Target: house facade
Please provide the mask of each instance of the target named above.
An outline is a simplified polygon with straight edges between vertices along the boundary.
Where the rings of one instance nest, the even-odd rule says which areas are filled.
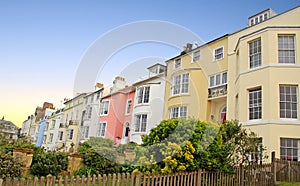
[[[300,45],[300,19],[300,6],[278,15],[270,9],[265,10],[248,18],[248,27],[221,37],[197,47],[188,44],[181,54],[167,61],[167,80],[165,92],[165,105],[164,118],[195,118],[200,120],[221,123],[225,120],[238,120],[246,128],[258,134],[262,141],[262,145],[266,147],[266,155],[271,156],[271,152],[275,152],[277,158],[300,161],[300,133],[299,106],[298,102],[300,78],[300,58],[297,52]],[[270,157],[266,162],[271,161]]]
[[[103,84],[98,83],[96,86],[96,91],[93,92],[88,94],[84,97],[84,101],[83,105],[81,126],[81,131],[83,131],[81,137],[81,141],[86,141],[91,136],[96,136],[97,131],[97,127],[99,119],[99,114],[100,102],[103,92]]]
[[[62,131],[63,125],[62,121],[63,115],[63,110],[65,109],[58,109],[49,116],[48,115],[46,123],[47,125],[44,132],[45,139],[43,141],[43,145],[42,145],[45,149],[47,151],[55,151],[64,148],[64,144],[60,144],[63,140],[64,133],[67,131],[63,130]]]
[[[108,138],[113,140],[116,146],[121,143],[126,143],[129,139],[129,126],[131,126],[132,107],[134,99],[134,95],[135,89],[131,86],[125,86],[125,79],[120,77],[116,77],[113,84],[111,88],[110,94],[102,97],[100,105],[100,114],[98,126],[96,132],[97,130],[96,136],[101,137]]]
[[[164,117],[165,119],[178,118],[193,118],[205,121],[213,121],[218,122],[225,119],[226,114],[220,114],[225,110],[226,112],[227,92],[227,74],[228,60],[227,55],[228,34],[197,47],[195,49],[192,44],[187,44],[184,51],[179,55],[167,61],[167,72],[165,94],[165,102]]]
[[[299,112],[300,60],[299,48],[300,44],[300,6],[278,15],[270,9],[261,12],[253,16],[249,17],[250,26],[229,35],[228,40],[228,62],[229,75],[228,100],[227,104],[228,110],[228,119],[237,119],[241,122],[243,126],[258,134],[262,138],[262,142],[266,149],[269,156],[274,150],[277,158],[300,161],[300,127]]]
[[[60,130],[61,131],[63,132],[63,137],[64,141],[60,141],[58,145],[60,146],[64,146],[66,147],[60,151],[63,151],[68,152],[72,146],[75,152],[77,148],[81,138],[80,138],[83,132],[80,126],[82,122],[82,114],[84,97],[86,96],[86,93],[82,93],[80,94],[79,94],[73,98],[65,102],[64,112],[62,122],[62,126]]]
[[[163,120],[164,104],[164,97],[166,81],[166,66],[160,64],[156,64],[148,68],[149,74],[145,80],[139,81],[133,84],[136,90],[135,92],[133,108],[132,119],[130,129],[130,141],[140,144],[142,143],[141,135],[145,134],[149,134],[150,130],[153,128]]]

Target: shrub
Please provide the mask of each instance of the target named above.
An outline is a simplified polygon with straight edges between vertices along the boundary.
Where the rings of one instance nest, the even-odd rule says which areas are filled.
[[[21,175],[22,171],[22,163],[11,155],[12,154],[6,154],[0,153],[0,178],[5,179],[11,177],[18,177]]]
[[[31,167],[31,172],[33,175],[40,176],[46,176],[50,174],[56,176],[64,170],[67,170],[68,161],[68,157],[66,153],[56,152],[50,152],[46,153],[38,154],[36,157],[35,156]]]

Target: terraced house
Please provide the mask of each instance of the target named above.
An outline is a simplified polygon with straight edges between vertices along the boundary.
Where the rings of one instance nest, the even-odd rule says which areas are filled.
[[[299,101],[300,67],[300,56],[299,52],[300,40],[300,6],[278,15],[270,9],[265,10],[253,16],[249,17],[247,27],[229,35],[228,40],[228,74],[229,81],[227,101],[228,113],[227,115],[228,119],[237,119],[246,127],[257,133],[262,139],[263,145],[267,147],[267,155],[275,150],[277,158],[300,161],[300,131],[299,108],[298,99]]]
[[[236,119],[245,127],[258,134],[269,155],[274,151],[277,158],[300,161],[300,130],[299,109],[300,57],[299,53],[300,39],[300,6],[280,14],[276,14],[272,9],[267,9],[248,18],[248,23],[247,27],[199,46],[187,45],[181,54],[167,61],[167,81],[165,93],[165,105],[164,118],[186,118],[191,117],[205,121],[212,121],[222,123],[225,119],[232,120]],[[260,161],[261,157],[256,157],[256,161]]]

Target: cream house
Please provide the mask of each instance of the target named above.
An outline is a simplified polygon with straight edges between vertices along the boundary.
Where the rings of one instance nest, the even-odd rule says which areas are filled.
[[[277,15],[272,9],[267,9],[249,17],[247,27],[199,46],[188,44],[181,54],[167,61],[167,76],[166,81],[164,119],[170,118],[189,117],[201,120],[222,123],[223,119],[232,120],[236,119],[246,128],[258,134],[267,150],[266,154],[270,157],[271,152],[275,152],[277,158],[300,161],[300,131],[299,108],[300,60],[299,48],[300,44],[300,6]]]

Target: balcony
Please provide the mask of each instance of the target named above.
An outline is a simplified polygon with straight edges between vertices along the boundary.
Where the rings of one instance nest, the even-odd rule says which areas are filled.
[[[78,125],[79,121],[77,120],[69,120],[69,125]]]
[[[59,128],[66,128],[66,125],[62,123],[60,123]]]
[[[217,87],[209,88],[208,91],[208,98],[215,98],[227,95],[227,84],[223,85]]]

